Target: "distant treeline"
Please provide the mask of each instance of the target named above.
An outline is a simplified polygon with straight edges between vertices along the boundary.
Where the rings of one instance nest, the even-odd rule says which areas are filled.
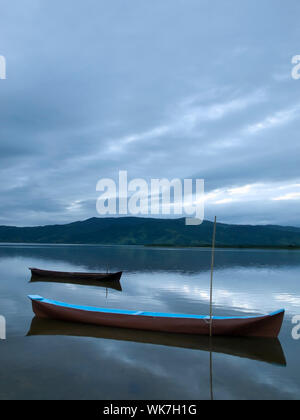
[[[205,220],[200,226],[185,226],[185,218],[177,219],[164,219],[129,217],[119,218],[94,218],[69,224],[26,227],[0,226],[0,242],[29,243],[105,244],[160,246],[167,247],[171,246],[188,247],[209,247],[211,243],[213,223]],[[255,248],[276,248],[295,249],[300,248],[300,228],[271,225],[234,225],[217,223],[216,247]]]

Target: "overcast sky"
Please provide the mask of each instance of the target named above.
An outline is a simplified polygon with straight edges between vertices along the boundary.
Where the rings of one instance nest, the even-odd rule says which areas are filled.
[[[0,0],[0,54],[7,59],[7,80],[0,80],[0,224],[27,225],[69,222],[96,216],[97,182],[102,177],[117,178],[119,170],[127,170],[129,178],[204,178],[206,194],[205,217],[211,219],[216,213],[219,221],[232,223],[300,225],[300,81],[292,78],[292,57],[300,53],[300,0],[152,0],[51,0]]]

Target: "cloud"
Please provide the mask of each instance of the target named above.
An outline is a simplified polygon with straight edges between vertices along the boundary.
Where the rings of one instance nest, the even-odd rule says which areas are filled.
[[[282,196],[280,196],[273,198],[274,201],[289,200],[300,200],[300,192],[291,192],[293,193],[288,193]]]
[[[300,6],[295,3],[293,15],[276,2],[271,11],[262,3],[259,14],[251,1],[239,6],[234,2],[219,5],[217,14],[214,6],[191,0],[188,6],[179,1],[168,0],[155,4],[133,0],[127,8],[118,0],[110,4],[90,0],[88,6],[67,0],[62,4],[57,1],[42,5],[34,0],[30,0],[16,10],[10,2],[1,7],[0,54],[6,57],[8,79],[0,81],[0,183],[1,205],[0,223],[27,225],[72,221],[76,219],[96,216],[95,207],[97,197],[96,184],[101,177],[117,178],[119,169],[127,170],[130,178],[204,178],[208,194],[221,190],[215,200],[218,204],[208,201],[206,210],[209,218],[217,207],[221,219],[232,222],[276,221],[282,223],[288,219],[298,224],[299,200],[293,199],[293,207],[285,208],[290,199],[272,200],[296,192],[291,190],[269,194],[267,188],[257,189],[259,185],[275,186],[299,183],[299,98],[297,87],[300,82],[277,76],[289,73],[290,58],[299,52],[297,12]],[[241,196],[239,189],[251,185]],[[253,191],[257,192],[260,201],[253,199]],[[257,26],[253,33],[253,18]]]
[[[273,200],[291,200],[300,198],[299,185],[297,184],[284,183],[286,184],[284,185],[281,183],[258,183],[256,184],[250,184],[233,188],[229,188],[217,189],[212,191],[206,195],[206,200],[215,203],[229,203],[233,201],[241,201],[248,202],[252,201]],[[285,192],[285,194],[281,196],[277,196],[279,192]]]
[[[300,104],[297,105],[289,109],[281,111],[276,112],[272,115],[267,117],[263,120],[251,125],[250,124],[245,131],[251,134],[255,134],[260,132],[264,130],[273,129],[277,127],[285,125],[299,117],[300,113]]]

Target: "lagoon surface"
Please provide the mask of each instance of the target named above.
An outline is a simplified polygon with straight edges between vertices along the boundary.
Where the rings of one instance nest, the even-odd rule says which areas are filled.
[[[39,294],[48,298],[76,304],[112,308],[196,314],[209,314],[210,249],[165,249],[126,246],[41,245],[1,244],[0,249],[0,314],[6,317],[7,340],[0,340],[1,373],[0,378],[0,399],[232,399],[300,399],[300,341],[292,338],[292,317],[300,313],[300,250],[249,250],[217,249],[215,257],[214,296],[214,314],[231,316],[260,314],[286,308],[284,324],[278,341],[234,339],[230,338],[209,343],[205,338],[149,333],[38,320],[34,318],[27,294]],[[31,282],[28,267],[34,267],[65,271],[124,271],[121,281],[122,291],[111,288],[81,285]]]

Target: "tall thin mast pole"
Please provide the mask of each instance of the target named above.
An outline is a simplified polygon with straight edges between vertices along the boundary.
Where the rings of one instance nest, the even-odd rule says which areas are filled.
[[[216,217],[215,215],[213,232],[212,247],[212,252],[211,267],[210,286],[210,337],[212,337],[212,306],[213,288],[213,279],[214,261],[215,245],[216,227]]]

